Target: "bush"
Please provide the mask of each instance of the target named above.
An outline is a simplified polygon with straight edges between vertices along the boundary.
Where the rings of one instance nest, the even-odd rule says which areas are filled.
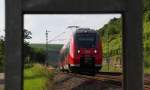
[[[149,68],[150,68],[150,55],[146,55],[145,57],[144,55],[144,67]]]

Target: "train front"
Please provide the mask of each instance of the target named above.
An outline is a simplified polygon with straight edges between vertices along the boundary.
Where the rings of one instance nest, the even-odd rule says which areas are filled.
[[[94,30],[86,29],[79,29],[81,30],[77,30],[74,34],[74,43],[71,43],[75,45],[72,45],[74,49],[73,51],[74,53],[74,59],[72,59],[72,62],[75,64],[70,65],[73,67],[71,68],[77,67],[80,71],[97,72],[101,69],[102,61],[102,51],[100,37],[98,33]]]

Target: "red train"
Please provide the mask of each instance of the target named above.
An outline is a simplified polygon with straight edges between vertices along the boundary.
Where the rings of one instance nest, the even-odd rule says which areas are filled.
[[[59,65],[61,70],[68,70],[73,72],[77,71],[81,72],[85,71],[86,72],[90,72],[94,73],[99,71],[101,69],[102,65],[102,45],[99,33],[94,30],[87,28],[80,28],[71,34],[71,36],[69,42],[64,45],[60,52],[60,58]]]

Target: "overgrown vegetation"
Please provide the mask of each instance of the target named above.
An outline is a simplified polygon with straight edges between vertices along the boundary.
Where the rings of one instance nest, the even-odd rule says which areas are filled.
[[[44,48],[36,47],[32,47],[31,44],[30,44],[25,40],[27,39],[31,39],[32,37],[31,38],[32,33],[30,31],[26,30],[24,32],[24,40],[25,38],[24,43],[24,90],[46,90],[47,88],[46,84],[50,83],[49,80],[53,78],[54,74],[54,72],[53,71],[49,72],[47,67],[45,66],[44,66],[46,58],[45,59],[46,55],[46,52]],[[42,46],[45,47],[45,45]],[[36,63],[38,64],[35,64]]]
[[[109,23],[104,25],[104,27],[98,30],[101,35],[102,39],[103,46],[104,56],[105,57],[109,56],[108,55],[108,53],[110,57],[113,56],[120,55],[121,53],[121,42],[122,38],[121,40],[122,34],[121,35],[122,31],[121,33],[122,29],[122,25],[121,22],[122,22],[121,18],[113,18],[113,19],[109,21]]]
[[[35,60],[39,62],[42,62],[42,60],[46,61],[44,62],[47,63],[54,67],[57,67],[59,58],[59,52],[63,45],[64,44],[48,44],[48,53],[46,54],[45,50],[46,52],[46,50],[45,46],[46,48],[45,44],[33,44],[33,43],[29,45],[31,46],[29,47],[34,48],[35,51],[33,52],[40,52],[38,54],[40,55],[37,55],[38,57],[31,61],[35,61]],[[45,55],[47,55],[47,60],[46,57],[46,56]],[[45,56],[45,58],[43,57],[44,56]],[[43,55],[41,54],[45,54]]]
[[[5,55],[4,54],[5,52],[4,47],[5,49],[4,44],[4,40],[2,36],[0,39],[0,72],[3,72],[4,70],[4,61]]]
[[[35,64],[31,65],[24,65],[26,66],[24,70],[24,90],[46,90],[47,86],[46,87],[47,83],[49,83],[49,80],[53,79],[54,75],[54,72],[51,71],[51,72],[47,70],[47,68],[40,64]]]
[[[104,72],[122,72],[122,67],[118,66],[118,68],[116,65],[116,67],[111,64],[109,65],[106,63],[104,63],[102,69],[99,71]]]
[[[31,47],[30,44],[25,40],[27,39],[31,39],[32,37],[31,38],[32,33],[29,31],[25,29],[24,30],[24,63],[26,64],[35,63],[39,63],[44,64],[45,62],[45,54],[46,56],[45,52],[46,53],[44,49],[43,48]]]
[[[104,56],[105,58],[112,57],[118,55],[122,56],[121,55],[122,50],[121,47],[122,49],[121,44],[122,38],[121,40],[122,30],[122,21],[121,19],[123,18],[115,18],[111,20],[110,20],[108,24],[104,25],[104,27],[98,30],[101,34],[103,43]],[[144,61],[145,73],[150,73],[150,0],[144,0],[144,8],[143,25],[144,30],[143,35],[143,40],[144,56]],[[108,47],[109,46],[111,47]]]
[[[144,29],[143,38],[144,44],[143,42],[144,46],[144,60],[145,72],[146,72],[150,73],[150,0],[144,0],[144,15],[143,20],[144,24],[143,22],[144,27],[143,25]]]

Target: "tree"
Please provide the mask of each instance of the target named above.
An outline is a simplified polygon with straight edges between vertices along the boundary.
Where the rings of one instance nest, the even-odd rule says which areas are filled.
[[[23,30],[24,34],[24,51],[23,49],[24,53],[23,51],[24,59],[24,63],[30,62],[31,52],[31,47],[29,46],[29,42],[26,41],[26,39],[31,39],[32,38],[31,35],[32,35],[31,31],[29,31],[26,29]]]
[[[5,54],[4,56],[5,51],[5,47],[4,43],[5,45],[4,40],[1,36],[0,41],[0,72],[3,72],[4,68],[4,64]]]
[[[26,29],[24,29],[24,63],[34,63],[32,62],[44,63],[45,61],[45,51],[41,49],[37,48],[32,48],[29,43],[30,42],[25,41],[28,39],[29,39],[33,38],[30,36],[32,35],[31,31],[29,31]]]
[[[24,40],[26,42],[25,40],[27,39],[31,39],[32,38],[31,35],[32,35],[31,31],[29,31],[26,29],[23,30],[24,34]]]

